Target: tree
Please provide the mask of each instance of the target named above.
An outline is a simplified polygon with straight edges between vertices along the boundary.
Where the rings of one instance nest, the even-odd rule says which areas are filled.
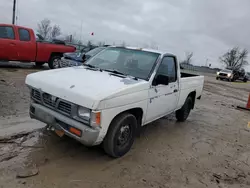
[[[122,47],[126,47],[126,44],[124,40],[121,45]]]
[[[238,70],[239,70],[244,67],[244,66],[250,64],[247,61],[248,51],[246,49],[240,50],[239,47],[235,47],[231,49],[222,56],[219,58],[221,63],[225,64],[227,68]]]
[[[48,39],[50,37],[51,29],[52,31],[51,22],[49,19],[46,18],[44,19],[39,23],[38,24],[38,28],[37,32],[45,39]]]
[[[102,41],[98,42],[98,44],[97,45],[101,47],[105,45],[105,42],[100,42]]]
[[[53,39],[60,35],[61,35],[61,29],[59,25],[54,25],[51,31],[51,38]]]
[[[187,52],[186,55],[185,61],[184,59],[181,63],[187,64],[191,64],[192,62],[193,52]]]
[[[93,45],[91,41],[89,40],[87,43],[87,47],[92,47]]]

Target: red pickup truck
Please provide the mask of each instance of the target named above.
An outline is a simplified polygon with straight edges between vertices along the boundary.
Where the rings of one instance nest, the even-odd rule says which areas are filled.
[[[49,42],[41,41],[37,41],[33,30],[32,29],[14,25],[4,24],[0,24],[0,60],[10,61],[31,62],[35,62],[37,66],[40,66],[47,62],[49,66],[52,69],[56,67],[58,63],[57,62],[63,55],[63,53],[69,52],[73,52],[77,49],[75,47],[62,44],[54,44]]]

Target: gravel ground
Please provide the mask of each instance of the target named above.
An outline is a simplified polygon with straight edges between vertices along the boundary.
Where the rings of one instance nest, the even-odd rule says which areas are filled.
[[[87,187],[165,187],[173,188],[188,187],[192,188],[213,187],[225,187],[229,188],[240,187],[250,187],[250,129],[247,125],[250,120],[250,112],[235,109],[237,105],[245,105],[250,91],[250,84],[236,83],[217,81],[214,77],[206,76],[202,99],[198,101],[188,120],[183,123],[176,122],[173,114],[144,127],[141,134],[137,139],[131,151],[122,158],[114,160],[105,155],[100,147],[88,148],[69,138],[59,138],[52,133],[42,129],[28,133],[17,134],[0,140],[0,187],[37,187]],[[14,65],[0,68],[0,124],[3,120],[7,127],[6,119],[14,119],[10,126],[22,124],[34,124],[38,122],[28,122],[29,94],[24,84],[25,75],[39,70],[27,65],[21,67]],[[28,178],[19,178],[25,176],[33,176]]]

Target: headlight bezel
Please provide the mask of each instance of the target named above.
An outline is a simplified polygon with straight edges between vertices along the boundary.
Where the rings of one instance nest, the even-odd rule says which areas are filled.
[[[81,122],[86,123],[90,126],[94,128],[102,126],[100,125],[101,123],[101,112],[99,111],[92,111],[92,110],[82,106],[78,106],[77,109],[77,116],[74,118],[77,120],[81,120]],[[84,113],[85,113],[89,115],[90,116],[84,116],[79,113],[79,110],[82,110],[84,115]]]
[[[90,125],[91,115],[91,110],[87,108],[82,106],[78,106],[77,109],[77,117],[89,123]],[[85,114],[85,115],[82,114],[86,113]],[[80,112],[81,111],[83,112]]]

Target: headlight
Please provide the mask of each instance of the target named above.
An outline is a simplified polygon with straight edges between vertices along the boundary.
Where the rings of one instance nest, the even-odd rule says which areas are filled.
[[[219,72],[217,72],[217,75],[219,75]]]
[[[232,74],[230,73],[229,72],[228,77],[231,77]]]
[[[89,126],[96,127],[100,127],[101,125],[101,112],[100,112],[91,111],[90,109],[83,107],[79,106],[78,109],[78,117],[84,120],[85,121],[86,121],[91,125]]]
[[[90,110],[84,107],[79,106],[78,109],[78,116],[83,119],[87,121],[89,121],[91,116],[91,114]]]

